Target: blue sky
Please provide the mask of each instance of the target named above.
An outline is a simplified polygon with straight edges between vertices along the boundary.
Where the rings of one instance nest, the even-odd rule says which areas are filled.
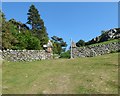
[[[13,18],[24,23],[28,22],[27,21],[27,13],[29,8],[31,4],[34,4],[39,11],[40,14],[42,19],[44,20],[47,31],[49,35],[49,37],[51,37],[55,35],[61,37],[66,41],[69,46],[70,44],[70,38],[71,38],[76,42],[81,39],[85,40],[86,41],[90,40],[95,37],[101,34],[101,30],[107,30],[109,29],[118,27],[118,3],[116,2],[78,2],[80,3],[74,2],[76,3],[70,2],[58,2],[60,3],[56,2],[33,2],[34,3],[28,2],[24,3],[16,2],[17,3],[9,2],[5,2],[3,3],[2,4],[2,9],[4,13],[6,16],[7,20]]]

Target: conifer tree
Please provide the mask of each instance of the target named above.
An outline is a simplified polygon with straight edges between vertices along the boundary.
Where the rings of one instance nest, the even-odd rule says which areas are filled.
[[[33,34],[37,37],[39,38],[37,39],[39,39],[41,43],[40,42],[41,47],[48,42],[48,35],[46,31],[46,27],[44,26],[44,22],[41,18],[39,12],[35,7],[34,5],[31,5],[29,10],[28,11],[27,16],[28,14],[28,20],[27,24],[30,24],[31,26],[31,30]]]

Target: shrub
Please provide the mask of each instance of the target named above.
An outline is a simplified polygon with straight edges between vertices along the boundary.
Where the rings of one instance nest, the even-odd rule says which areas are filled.
[[[70,58],[70,50],[67,51],[63,53],[61,53],[60,58]]]
[[[37,50],[41,49],[40,42],[38,38],[36,37],[31,36],[31,37],[26,40],[28,40],[27,43],[27,48],[25,49],[32,50]]]

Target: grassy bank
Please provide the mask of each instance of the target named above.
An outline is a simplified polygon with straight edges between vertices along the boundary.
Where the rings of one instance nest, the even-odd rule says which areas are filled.
[[[103,94],[113,94],[118,92],[118,53],[111,53],[113,54],[109,54],[95,57],[87,58],[66,59],[48,60],[29,62],[10,62],[4,61],[3,64],[3,93],[8,94],[42,94],[61,93],[66,94],[64,93],[71,94],[86,94],[84,93],[91,94]]]
[[[114,40],[110,40],[103,42],[92,44],[89,46],[96,46],[104,44],[107,44],[115,42],[119,42],[119,39],[112,39]]]

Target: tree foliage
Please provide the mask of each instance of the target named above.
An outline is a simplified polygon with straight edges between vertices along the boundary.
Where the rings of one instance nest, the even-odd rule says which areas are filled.
[[[65,52],[65,50],[67,46],[66,42],[64,42],[63,38],[57,37],[58,36],[54,36],[52,37],[51,37],[53,41],[53,53],[61,55],[60,54],[63,52]]]
[[[29,49],[27,50],[32,49],[41,49],[40,44],[40,43],[39,39],[32,34],[31,35],[31,30],[29,30],[29,26],[28,28],[26,24],[22,24],[21,22],[17,22],[15,19],[11,19],[8,21],[6,21],[5,16],[3,13],[2,18],[2,49],[14,49],[18,50],[18,49],[20,50],[25,49]],[[20,25],[20,29],[19,28]],[[19,32],[20,31],[20,34]]]
[[[31,26],[31,31],[33,34],[34,35],[39,39],[41,43],[40,42],[41,47],[44,47],[42,46],[48,42],[48,35],[46,31],[46,27],[44,26],[44,22],[41,18],[39,12],[35,7],[34,5],[31,5],[29,10],[28,11],[27,16],[28,14],[28,19],[27,24],[30,24]]]
[[[33,50],[37,49],[35,50],[43,49],[43,45],[46,44],[47,44],[49,37],[48,39],[48,34],[46,30],[46,27],[44,26],[44,22],[41,18],[39,12],[35,6],[33,5],[31,5],[28,11],[27,16],[28,14],[27,22],[28,23],[24,24],[20,22],[17,21],[13,18],[8,21],[5,19],[5,15],[1,12],[2,20],[1,19],[2,23],[2,30],[1,28],[2,32],[2,49],[11,49],[20,50],[24,49]],[[52,37],[53,47],[53,52],[56,54],[60,54],[65,51],[67,45],[62,38],[56,37],[58,36],[54,36]],[[30,27],[27,26],[29,23]]]

